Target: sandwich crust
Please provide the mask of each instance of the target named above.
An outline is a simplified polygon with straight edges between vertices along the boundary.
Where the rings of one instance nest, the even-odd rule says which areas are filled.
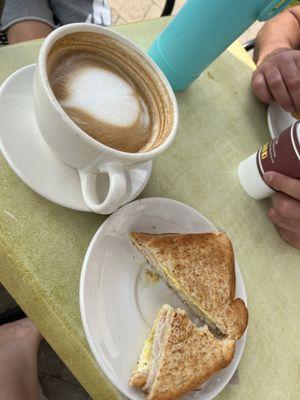
[[[195,313],[210,326],[233,339],[239,339],[245,330],[248,322],[248,312],[243,300],[234,298],[236,286],[234,253],[231,242],[225,234],[220,232],[193,234],[151,234],[132,232],[131,237],[132,241],[145,257],[153,268],[191,309]]]
[[[130,377],[129,385],[133,387],[141,388],[146,384],[148,375],[148,372],[146,372],[134,371],[132,374],[131,379]]]

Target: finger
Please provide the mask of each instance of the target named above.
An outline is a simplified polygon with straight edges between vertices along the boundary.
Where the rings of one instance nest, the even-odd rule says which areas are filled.
[[[276,211],[281,217],[290,219],[299,220],[300,222],[300,202],[284,194],[279,192],[280,193],[276,193],[273,197],[273,207]]]
[[[294,107],[297,112],[300,112],[300,71],[294,59],[291,59],[284,67],[281,71],[282,78],[292,100],[293,104]]]
[[[278,191],[282,192],[295,199],[300,201],[300,180],[288,177],[282,174],[272,171],[264,173],[264,179],[267,184],[274,189]]]
[[[269,218],[276,226],[286,230],[295,234],[300,235],[300,221],[296,220],[288,219],[283,217],[279,214],[277,212],[274,208],[271,208],[268,214]]]
[[[267,71],[265,75],[266,77],[267,84],[269,88],[272,95],[277,103],[281,105],[287,112],[296,112],[291,98],[286,87],[281,74],[278,68],[271,66]]]
[[[274,99],[267,85],[267,83],[264,74],[258,71],[254,73],[252,80],[252,87],[253,91],[259,99],[263,102],[268,104],[275,100]]]
[[[300,249],[300,236],[284,229],[279,227],[276,227],[277,230],[279,234],[286,242],[295,247]]]

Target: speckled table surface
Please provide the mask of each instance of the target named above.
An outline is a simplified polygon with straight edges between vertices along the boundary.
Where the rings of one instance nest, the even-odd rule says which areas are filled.
[[[241,61],[246,56],[235,47],[231,52],[224,53],[187,91],[177,94],[180,113],[179,131],[173,146],[164,154],[155,160],[151,178],[142,197],[158,196],[172,198],[186,203],[203,213],[218,227],[227,232],[233,241],[236,254],[246,284],[250,316],[247,343],[239,369],[239,383],[230,385],[218,396],[218,400],[253,399],[297,399],[300,395],[300,343],[299,339],[300,323],[300,253],[283,242],[277,235],[266,215],[270,200],[256,202],[243,193],[237,178],[237,167],[240,161],[269,139],[266,118],[266,108],[255,99],[250,90],[251,68]],[[89,350],[81,325],[78,297],[79,277],[85,251],[94,233],[104,220],[102,216],[68,210],[45,200],[25,186],[0,155],[0,278],[2,283],[34,322],[51,345],[94,399],[116,399],[121,396],[103,376]],[[17,69],[36,60],[41,41],[36,41],[0,49],[0,82]],[[119,31],[136,41],[142,48],[147,48],[166,22],[159,19],[147,22],[117,27]]]

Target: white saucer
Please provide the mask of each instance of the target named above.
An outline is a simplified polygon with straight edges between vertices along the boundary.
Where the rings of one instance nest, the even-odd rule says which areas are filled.
[[[33,190],[50,201],[71,209],[83,211],[90,211],[83,200],[78,171],[58,159],[44,141],[40,134],[34,118],[33,103],[33,82],[35,65],[29,65],[13,73],[2,85],[0,89],[0,119],[1,123],[0,138],[0,148],[9,165],[22,181]],[[152,160],[128,171],[128,190],[124,204],[131,201],[140,194],[148,182],[152,168]],[[106,174],[98,176],[99,198],[105,197],[108,185]]]
[[[267,119],[268,121],[268,125],[271,137],[274,138],[278,137],[283,131],[296,122],[296,119],[292,117],[292,115],[284,110],[281,106],[276,103],[272,103],[268,108]]]
[[[144,396],[140,390],[129,387],[128,383],[130,375],[135,365],[158,310],[164,303],[168,303],[175,307],[186,308],[162,281],[156,283],[147,281],[144,274],[147,264],[143,257],[131,243],[128,234],[131,230],[156,233],[171,232],[183,233],[216,231],[215,227],[202,215],[186,205],[172,200],[161,198],[148,198],[133,202],[121,208],[108,218],[99,229],[92,240],[85,255],[80,282],[80,302],[81,314],[84,330],[92,352],[103,372],[124,395],[133,400],[144,400]],[[194,391],[184,396],[183,399],[211,400],[224,388],[233,375],[239,363],[245,345],[246,337],[246,332],[237,343],[234,359],[228,367],[214,376],[203,386],[201,391]],[[246,301],[246,293],[240,270],[236,263],[236,295]]]

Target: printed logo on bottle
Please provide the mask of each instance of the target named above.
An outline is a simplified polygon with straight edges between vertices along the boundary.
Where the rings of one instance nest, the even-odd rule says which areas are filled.
[[[276,138],[261,147],[257,153],[256,159],[258,170],[262,178],[264,173],[270,171],[275,171],[294,178],[300,179],[300,144],[298,138],[297,129],[300,129],[299,121],[288,128]]]

